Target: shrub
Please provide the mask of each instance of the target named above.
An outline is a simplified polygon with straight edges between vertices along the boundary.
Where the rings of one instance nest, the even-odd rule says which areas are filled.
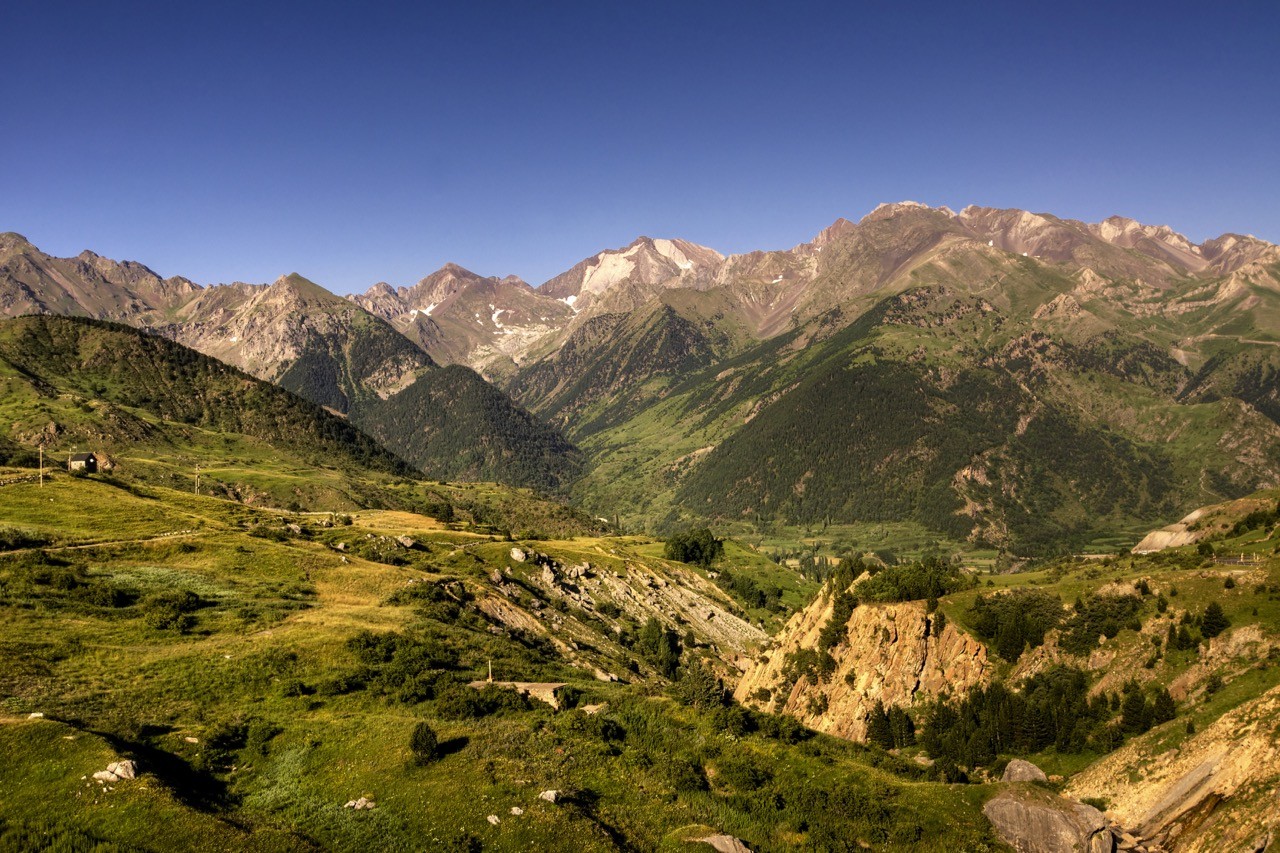
[[[769,783],[773,774],[753,754],[744,753],[737,755],[730,755],[720,760],[717,764],[718,773],[717,778],[738,791],[754,791]]]
[[[669,784],[678,792],[691,792],[707,790],[708,784],[705,772],[701,764],[687,756],[673,756],[664,766],[665,775]]]
[[[700,710],[709,710],[725,705],[725,690],[719,679],[699,661],[694,658],[683,669],[681,677],[675,686],[675,692],[678,699],[685,704],[692,706]]]
[[[410,738],[410,749],[414,762],[419,765],[426,765],[437,757],[439,746],[437,734],[427,722],[420,722],[415,725]]]
[[[144,601],[141,608],[145,623],[150,627],[160,630],[172,630],[185,634],[194,628],[196,621],[191,612],[200,607],[201,601],[195,593],[187,590],[175,590],[154,594]]]

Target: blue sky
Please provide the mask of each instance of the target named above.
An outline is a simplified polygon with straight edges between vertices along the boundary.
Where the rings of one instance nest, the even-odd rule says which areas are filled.
[[[92,250],[200,281],[267,281],[295,269],[338,293],[364,289],[378,280],[407,285],[451,260],[486,275],[518,274],[537,284],[601,249],[624,245],[640,234],[688,238],[726,252],[790,247],[842,216],[857,219],[883,200],[1020,207],[1094,221],[1114,213],[1176,228],[1197,240],[1232,230],[1280,241],[1280,3],[1247,1],[1217,6],[1174,3],[626,3],[549,1],[544,3],[394,4],[27,3],[6,10],[0,155],[6,166],[0,201],[0,230],[16,230],[53,255]]]

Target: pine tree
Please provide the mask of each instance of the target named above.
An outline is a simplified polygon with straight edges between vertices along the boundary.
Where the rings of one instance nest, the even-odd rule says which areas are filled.
[[[1171,695],[1167,689],[1161,687],[1155,694],[1153,699],[1152,716],[1153,723],[1158,724],[1174,719],[1176,715],[1176,705]]]
[[[894,738],[889,716],[881,701],[877,701],[871,712],[867,722],[867,737],[869,742],[886,750],[894,748]]]
[[[1021,655],[1026,642],[1023,618],[1015,617],[1001,624],[996,640],[996,650],[1001,657],[1010,662],[1016,662]]]
[[[1121,724],[1123,731],[1129,734],[1140,734],[1151,728],[1152,712],[1136,682],[1130,681],[1125,688],[1125,696],[1122,704],[1121,715]]]
[[[1207,638],[1212,638],[1217,636],[1230,626],[1230,622],[1223,612],[1218,602],[1214,601],[1206,607],[1201,623],[1201,633]]]
[[[900,748],[912,746],[916,744],[915,729],[914,724],[907,712],[900,707],[895,705],[888,712],[888,721],[894,746]]]

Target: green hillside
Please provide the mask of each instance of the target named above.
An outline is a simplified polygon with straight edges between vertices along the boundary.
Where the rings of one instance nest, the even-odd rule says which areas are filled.
[[[350,525],[330,526],[328,517],[291,516],[161,488],[135,494],[101,481],[58,474],[50,484],[0,484],[0,531],[22,530],[44,544],[36,551],[9,534],[0,545],[0,754],[8,766],[0,838],[20,849],[56,842],[66,849],[310,850],[315,849],[562,849],[567,838],[576,850],[697,850],[684,840],[725,831],[760,851],[823,847],[859,840],[874,846],[909,844],[928,850],[998,850],[978,807],[987,790],[931,784],[927,770],[870,748],[812,735],[785,720],[726,705],[711,681],[685,677],[673,686],[655,667],[659,649],[674,647],[690,670],[723,666],[702,627],[649,627],[629,599],[583,609],[567,588],[544,585],[539,566],[512,560],[510,542],[444,529],[433,519],[401,512],[357,511]],[[643,553],[648,547],[629,539],[585,539],[515,544],[568,565],[587,559],[602,577],[652,576],[674,584],[685,570]],[[501,689],[472,690],[466,683],[486,677],[490,664],[497,679],[563,682],[561,710]],[[138,761],[138,779],[100,783],[89,777],[121,758]],[[79,548],[96,523],[110,527],[112,541]],[[377,803],[372,810],[343,808],[362,796]],[[702,601],[732,607],[709,585]],[[597,681],[592,668],[619,673],[618,682]],[[413,735],[425,723],[435,735],[429,742]]]
[[[1218,341],[1218,353],[1194,371],[1168,355],[1169,331],[1101,320],[1061,322],[1037,308],[1063,281],[1029,266],[1019,289],[1006,282],[998,304],[943,283],[924,284],[884,297],[854,317],[835,309],[815,321],[670,380],[638,408],[623,393],[600,400],[597,419],[579,416],[571,430],[595,464],[576,489],[586,506],[609,506],[631,520],[665,529],[682,516],[736,523],[808,525],[913,519],[952,538],[1003,546],[1025,554],[1074,548],[1095,537],[1174,519],[1199,503],[1244,494],[1269,483],[1280,467],[1280,433],[1269,415],[1274,390],[1271,348]]]
[[[75,445],[83,449],[99,445],[109,453],[140,445],[216,444],[214,434],[234,434],[303,462],[323,466],[404,476],[411,470],[402,461],[350,425],[294,395],[173,342],[120,325],[74,318],[36,316],[0,321],[0,374],[5,386],[0,402],[7,410],[10,438],[30,446],[41,440],[64,451]]]
[[[516,486],[532,486],[548,492],[561,492],[580,474],[581,454],[557,431],[515,404],[507,396],[467,367],[451,365],[424,372],[407,388],[384,400],[369,400],[352,413],[352,421],[416,467],[435,478],[499,482]]]

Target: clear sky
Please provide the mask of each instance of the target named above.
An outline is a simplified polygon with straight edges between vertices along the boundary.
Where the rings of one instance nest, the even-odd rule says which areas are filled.
[[[603,249],[627,244],[638,235],[682,237],[728,252],[792,247],[843,215],[856,220],[882,200],[1020,207],[1094,221],[1114,213],[1176,228],[1196,240],[1233,230],[1280,241],[1280,2],[983,3],[511,2],[405,3],[40,3],[9,4],[3,15],[0,229],[18,231],[51,254],[72,255],[84,248],[204,282],[269,280],[295,269],[338,293],[364,289],[380,280],[406,286],[451,260],[486,275],[518,274],[536,284]]]

